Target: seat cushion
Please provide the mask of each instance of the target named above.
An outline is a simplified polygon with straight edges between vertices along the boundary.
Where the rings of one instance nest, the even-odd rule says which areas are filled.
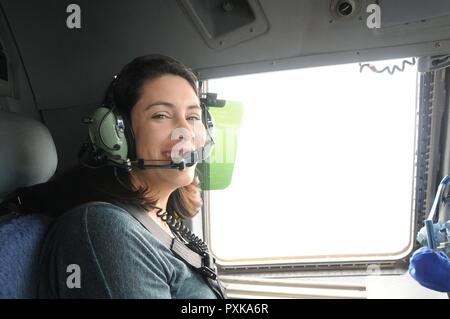
[[[46,232],[51,222],[51,218],[42,214],[29,214],[25,215],[13,214],[4,216],[0,218],[0,298],[32,298],[36,297],[36,289],[38,274],[38,261],[41,245]]]

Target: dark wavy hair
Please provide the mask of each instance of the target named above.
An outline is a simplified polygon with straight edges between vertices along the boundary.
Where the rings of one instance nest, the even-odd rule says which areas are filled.
[[[53,197],[51,213],[57,215],[72,207],[85,203],[95,201],[118,202],[148,210],[155,206],[157,199],[152,193],[151,187],[141,187],[137,189],[132,185],[130,173],[124,169],[105,166],[94,168],[90,168],[80,164],[68,171],[51,183],[51,192],[59,194],[58,198]],[[140,98],[144,82],[154,80],[164,75],[170,74],[179,76],[187,80],[198,96],[198,80],[192,71],[180,62],[170,57],[162,55],[147,55],[136,58],[122,68],[117,77],[109,86],[106,92],[103,104],[109,106],[113,103],[115,107],[125,119],[127,123],[131,123],[131,110]],[[202,205],[200,186],[197,170],[193,182],[189,185],[176,189],[169,197],[166,210],[179,216],[187,218],[192,217],[197,214]],[[132,158],[136,154],[130,154]]]

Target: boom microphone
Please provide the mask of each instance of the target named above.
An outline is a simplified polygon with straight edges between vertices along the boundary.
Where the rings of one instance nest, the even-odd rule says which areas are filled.
[[[126,166],[136,167],[140,169],[156,169],[160,168],[177,169],[181,171],[185,169],[185,167],[192,167],[195,163],[203,161],[208,157],[212,145],[208,144],[195,150],[184,153],[182,157],[179,161],[172,161],[150,160],[138,159],[134,161],[130,161]]]

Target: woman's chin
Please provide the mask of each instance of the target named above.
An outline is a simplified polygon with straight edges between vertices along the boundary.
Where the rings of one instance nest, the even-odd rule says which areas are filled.
[[[189,185],[193,182],[195,175],[195,170],[190,170],[192,169],[188,168],[182,171],[176,170],[174,170],[169,173],[168,173],[166,178],[172,183],[178,187],[183,187]]]

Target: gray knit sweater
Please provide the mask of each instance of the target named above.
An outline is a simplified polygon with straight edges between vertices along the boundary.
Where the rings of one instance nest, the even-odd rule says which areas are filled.
[[[41,252],[41,266],[38,295],[42,298],[217,298],[201,275],[191,270],[184,262],[179,259],[135,219],[123,209],[114,205],[105,203],[94,203],[75,208],[62,215],[52,227],[48,233]]]

